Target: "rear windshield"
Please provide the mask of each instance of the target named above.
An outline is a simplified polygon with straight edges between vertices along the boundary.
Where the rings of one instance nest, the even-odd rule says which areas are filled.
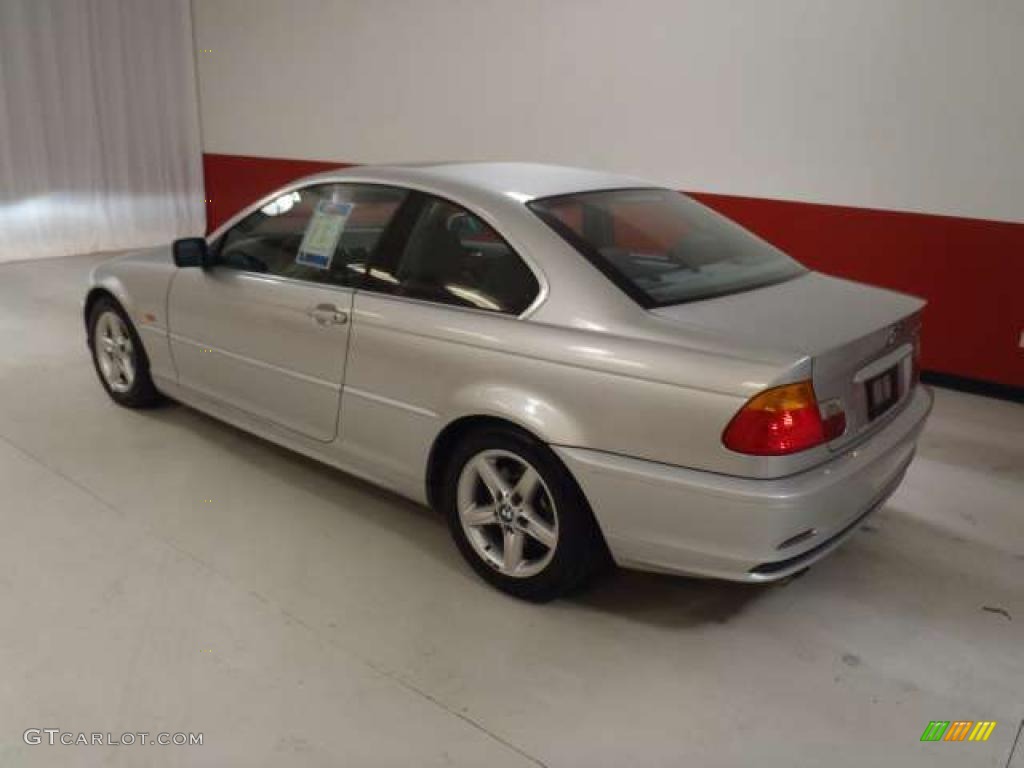
[[[728,219],[675,191],[651,188],[587,192],[534,200],[528,207],[643,307],[659,307],[739,292],[790,279],[806,271],[800,264]]]

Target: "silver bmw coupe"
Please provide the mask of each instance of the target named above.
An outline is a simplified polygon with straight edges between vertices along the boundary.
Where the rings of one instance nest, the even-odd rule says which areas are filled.
[[[628,177],[543,164],[481,163],[357,168],[312,176],[284,187],[239,213],[211,235],[105,262],[92,273],[84,308],[88,342],[101,383],[114,401],[128,407],[150,406],[164,395],[444,512],[461,555],[488,582],[518,597],[544,601],[579,587],[604,564],[755,582],[785,578],[833,550],[892,493],[905,474],[932,399],[918,380],[921,299],[810,272],[782,252],[682,194]]]

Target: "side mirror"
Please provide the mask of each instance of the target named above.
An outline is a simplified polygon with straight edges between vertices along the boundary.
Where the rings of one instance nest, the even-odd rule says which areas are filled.
[[[175,240],[172,247],[175,266],[180,268],[191,267],[207,267],[210,262],[209,252],[206,240],[200,237],[192,237]]]

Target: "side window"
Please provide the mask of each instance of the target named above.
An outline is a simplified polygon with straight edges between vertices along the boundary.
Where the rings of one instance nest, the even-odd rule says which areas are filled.
[[[407,192],[400,189],[370,185],[340,184],[324,184],[285,193],[245,218],[229,230],[214,247],[219,265],[244,271],[264,273],[313,282],[352,286],[366,270],[369,259],[385,229],[404,199]]]
[[[424,196],[419,202],[419,209],[401,253],[384,255],[372,265],[366,286],[372,290],[447,304],[511,314],[520,314],[535,300],[540,288],[535,276],[518,255],[490,226],[461,207],[441,199]]]

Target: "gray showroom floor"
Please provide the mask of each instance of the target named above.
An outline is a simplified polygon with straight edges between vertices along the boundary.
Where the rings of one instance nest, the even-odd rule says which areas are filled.
[[[540,606],[518,603],[484,586],[459,559],[441,522],[432,513],[177,405],[137,413],[113,406],[96,382],[83,341],[79,304],[86,273],[100,256],[0,265],[0,765],[147,766],[748,766],[1004,766],[1024,709],[1024,406],[939,390],[935,411],[902,489],[845,547],[794,582],[767,588],[626,573],[618,573],[582,597]],[[27,728],[57,728],[69,732],[203,732],[203,746],[26,746],[21,736]],[[918,741],[929,720],[997,720],[989,743],[923,744]]]

